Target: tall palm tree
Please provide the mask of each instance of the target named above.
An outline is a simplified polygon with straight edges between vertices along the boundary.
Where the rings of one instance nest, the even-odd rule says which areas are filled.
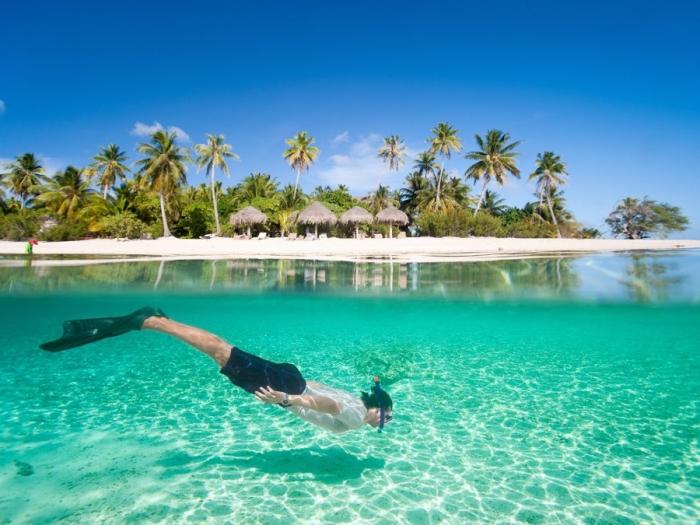
[[[79,169],[69,165],[63,172],[56,173],[54,177],[48,181],[42,192],[37,198],[37,202],[42,203],[62,217],[68,219],[72,219],[77,217],[81,209],[91,202],[96,195],[95,191],[91,189],[89,180],[83,177],[83,172]]]
[[[301,172],[309,169],[320,153],[319,147],[313,146],[314,140],[306,131],[300,131],[292,138],[285,140],[289,147],[283,154],[284,159],[287,161],[291,168],[296,171],[296,178],[294,188],[293,197],[295,200],[298,187]]]
[[[2,174],[2,184],[18,197],[20,203],[20,207],[24,208],[27,202],[30,197],[37,194],[40,185],[48,180],[44,173],[44,169],[41,165],[36,157],[31,153],[26,153],[23,155],[17,156],[14,162],[8,164],[6,168],[8,171]]]
[[[212,198],[217,236],[221,234],[221,229],[218,211],[215,180],[216,169],[219,168],[222,172],[228,176],[230,174],[227,162],[227,159],[239,160],[239,156],[233,152],[230,145],[225,143],[224,135],[214,135],[208,134],[206,144],[198,144],[194,146],[196,152],[198,156],[196,161],[199,169],[206,169],[210,177],[211,183],[211,194]]]
[[[537,193],[541,201],[546,200],[549,211],[549,215],[557,230],[557,236],[561,239],[561,233],[557,219],[552,206],[552,195],[558,187],[566,183],[565,178],[568,174],[566,170],[566,166],[561,160],[560,156],[556,155],[553,152],[547,151],[542,154],[538,154],[535,171],[531,173],[528,180],[536,179]]]
[[[188,149],[176,145],[176,133],[160,130],[152,135],[149,143],[141,143],[136,149],[146,157],[136,162],[140,167],[138,174],[139,178],[144,186],[154,191],[159,195],[164,238],[171,236],[166,217],[166,201],[175,194],[177,188],[186,183],[186,165],[191,159]]]
[[[519,145],[520,141],[510,142],[510,135],[499,130],[489,130],[483,139],[479,134],[475,134],[475,139],[480,149],[467,154],[465,159],[477,161],[467,169],[465,176],[469,179],[473,179],[475,183],[479,180],[483,181],[482,190],[474,214],[475,216],[481,207],[487,186],[491,180],[495,179],[498,184],[503,185],[508,172],[516,178],[520,178],[520,172],[516,165],[515,158],[517,154],[514,150]]]
[[[442,158],[440,174],[444,174],[444,169],[445,159],[450,159],[452,151],[459,152],[462,148],[462,144],[457,134],[459,132],[447,122],[443,122],[436,125],[432,131],[433,135],[429,140],[431,147],[431,151]],[[436,206],[440,208],[440,203],[442,187],[442,180],[437,180]]]
[[[102,190],[102,196],[106,200],[108,191],[115,186],[118,179],[122,181],[126,181],[126,175],[130,170],[125,164],[127,157],[126,153],[119,148],[116,144],[111,144],[106,147],[102,147],[97,155],[93,159],[94,162],[84,171],[88,179],[95,177],[99,178],[99,185]]]
[[[406,148],[403,140],[396,135],[391,135],[391,136],[384,138],[384,143],[378,151],[378,157],[382,159],[388,166],[390,170],[398,171],[405,161],[405,152]]]

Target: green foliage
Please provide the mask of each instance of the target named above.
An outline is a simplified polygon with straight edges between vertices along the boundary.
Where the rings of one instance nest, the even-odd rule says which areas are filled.
[[[430,212],[425,212],[421,214],[416,223],[421,234],[437,237],[450,236],[464,237],[469,236],[484,236],[501,237],[505,235],[505,230],[502,223],[498,218],[486,213],[480,213],[475,216],[469,210],[460,208],[453,208],[444,211]]]
[[[215,226],[213,223],[213,210],[210,205],[200,202],[194,202],[185,206],[181,213],[179,220],[174,228],[175,235],[179,237],[194,238],[198,238],[212,231]]]
[[[20,210],[19,212],[0,216],[0,238],[5,240],[16,241],[25,240],[36,235],[39,229],[39,220],[36,212],[29,210]]]
[[[581,228],[578,233],[578,237],[584,239],[591,239],[600,238],[602,235],[598,229],[594,228]]]
[[[322,187],[320,186],[315,189],[312,195],[313,197],[323,203],[328,209],[337,214],[343,213],[349,209],[355,204],[354,200],[347,187],[343,185],[340,185],[334,189],[329,186]]]
[[[88,224],[84,221],[78,220],[65,220],[56,225],[39,233],[39,239],[45,241],[65,241],[78,240],[89,236]]]
[[[103,218],[98,225],[98,231],[103,236],[115,238],[129,238],[131,239],[140,238],[148,227],[132,213],[127,212]]]
[[[510,224],[506,230],[508,236],[522,238],[553,238],[557,236],[557,229],[553,224],[544,222],[532,216],[530,217],[525,217]]]
[[[649,237],[654,234],[664,237],[673,231],[684,231],[689,223],[688,218],[682,214],[679,208],[666,203],[659,203],[646,197],[641,200],[631,197],[627,197],[621,201],[606,220],[614,236],[623,236],[629,239],[641,239]]]

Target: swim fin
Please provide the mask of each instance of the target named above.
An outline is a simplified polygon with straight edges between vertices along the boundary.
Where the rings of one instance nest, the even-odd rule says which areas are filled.
[[[150,307],[144,307],[128,315],[120,317],[109,317],[88,319],[68,320],[63,323],[63,336],[58,339],[41,344],[40,347],[44,350],[56,352],[80,346],[107,338],[117,336],[135,330],[140,330],[145,319],[152,316],[167,317],[161,310]]]

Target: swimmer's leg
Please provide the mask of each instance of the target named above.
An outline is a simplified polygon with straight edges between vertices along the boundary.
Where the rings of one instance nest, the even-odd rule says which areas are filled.
[[[233,345],[227,342],[215,335],[199,328],[183,324],[164,317],[153,316],[145,319],[142,328],[156,331],[173,336],[190,345],[212,358],[222,367],[227,363],[231,355]]]

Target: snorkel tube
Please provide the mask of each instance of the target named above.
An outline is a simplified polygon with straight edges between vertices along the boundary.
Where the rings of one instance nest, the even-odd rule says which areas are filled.
[[[383,406],[382,397],[380,394],[383,391],[380,385],[380,377],[375,375],[373,379],[374,385],[372,388],[373,393],[374,393],[379,404],[380,416],[380,420],[378,429],[378,433],[381,433],[383,429],[385,421],[385,407]]]

